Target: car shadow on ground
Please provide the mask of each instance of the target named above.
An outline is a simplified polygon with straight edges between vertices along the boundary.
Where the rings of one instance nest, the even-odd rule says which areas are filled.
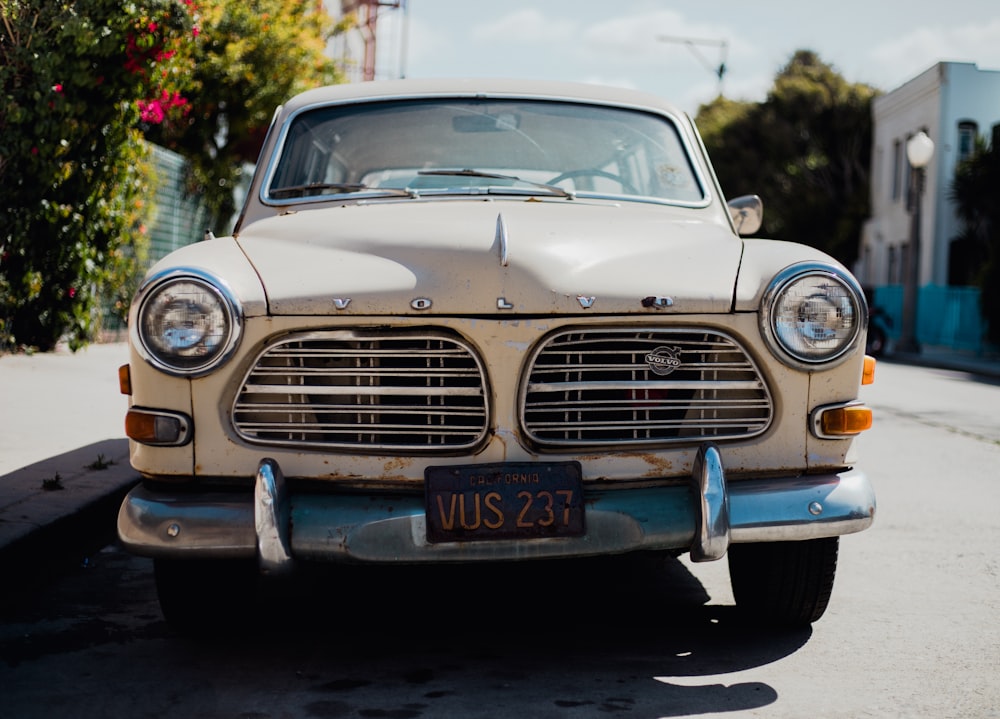
[[[179,634],[165,622],[157,604],[151,560],[130,556],[112,545],[41,592],[22,588],[19,601],[4,602],[5,628],[0,633],[0,659],[12,678],[60,655],[86,658],[79,671],[91,681],[112,680],[128,696],[128,687],[142,687],[150,703],[175,701],[181,686],[196,686],[213,696],[220,709],[255,703],[255,716],[351,717],[395,717],[598,716],[625,711],[641,716],[687,716],[761,708],[779,701],[777,691],[751,671],[797,652],[810,638],[811,630],[779,631],[742,622],[734,607],[712,602],[702,583],[678,559],[653,557],[459,566],[321,567],[265,584],[257,599],[232,626],[192,635]],[[58,691],[50,701],[67,699]]]
[[[277,624],[248,647],[278,657],[302,656],[303,640],[321,654],[330,646],[349,661],[318,662],[316,692],[336,697],[362,693],[385,680],[387,657],[403,681],[431,693],[476,688],[487,696],[526,696],[538,691],[535,678],[552,676],[554,667],[576,691],[550,701],[559,708],[589,707],[602,713],[632,709],[640,701],[655,702],[657,716],[674,716],[763,707],[777,700],[776,690],[758,680],[720,684],[719,676],[764,666],[796,652],[810,639],[811,629],[781,630],[747,623],[733,606],[713,604],[701,583],[680,561],[672,557],[654,556],[492,565],[413,567],[341,567],[302,574],[298,579],[265,588],[261,605]]]

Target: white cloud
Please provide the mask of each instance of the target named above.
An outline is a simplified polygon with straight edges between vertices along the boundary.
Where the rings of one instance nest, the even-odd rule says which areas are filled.
[[[798,48],[814,50],[851,82],[866,82],[888,92],[941,60],[976,62],[981,69],[1000,69],[1000,19],[995,0],[951,0],[946,4],[933,0],[845,0],[820,18],[812,5],[791,0],[770,0],[749,10],[722,12],[716,4],[665,3],[661,0],[618,0],[611,4],[597,0],[507,0],[497,3],[450,0],[411,0],[405,65],[411,78],[454,75],[532,77],[572,80],[636,88],[663,96],[692,112],[716,96],[719,86],[715,72],[723,58],[720,48],[710,44],[685,45],[684,39],[728,42],[723,90],[728,98],[753,101],[763,100],[777,72]],[[390,30],[380,42],[380,53],[390,51],[395,36]],[[387,24],[404,15],[386,13]],[[662,36],[680,38],[679,42],[663,41]]]
[[[520,45],[538,44],[544,48],[546,44],[556,50],[554,43],[561,43],[571,39],[577,34],[577,24],[571,20],[548,18],[536,8],[526,8],[491,20],[486,24],[477,24],[472,27],[470,34],[475,41],[501,42],[508,47]]]
[[[874,48],[870,54],[876,69],[876,76],[872,81],[886,90],[891,90],[940,61],[973,62],[985,70],[1000,69],[1000,17],[983,23],[963,25],[945,29],[918,28]]]
[[[672,11],[658,11],[628,15],[615,16],[605,21],[594,23],[584,29],[582,39],[585,44],[602,58],[632,66],[655,66],[664,67],[678,58],[685,64],[698,62],[698,54],[703,55],[707,63],[717,66],[720,61],[720,49],[711,43],[729,41],[729,32],[723,27],[688,22],[682,14]],[[682,42],[666,41],[662,38],[679,38],[709,41],[709,44],[693,43],[694,53]]]

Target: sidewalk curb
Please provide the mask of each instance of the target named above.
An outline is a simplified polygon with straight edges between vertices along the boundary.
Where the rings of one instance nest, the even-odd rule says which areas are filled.
[[[80,563],[115,537],[117,512],[124,495],[139,482],[139,477],[129,464],[128,440],[121,438],[101,441],[21,468],[0,478],[0,561],[6,572],[19,577],[49,572],[54,564]]]
[[[946,356],[935,354],[894,352],[878,357],[878,362],[884,362],[888,364],[896,364],[967,373],[975,377],[996,380],[1000,380],[1000,357],[995,362],[988,358],[968,357],[953,354]]]

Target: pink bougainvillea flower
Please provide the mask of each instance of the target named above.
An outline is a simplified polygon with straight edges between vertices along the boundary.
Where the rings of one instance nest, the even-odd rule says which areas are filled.
[[[139,101],[138,105],[140,112],[140,118],[142,122],[154,124],[159,124],[163,122],[165,118],[164,109],[158,100],[153,100],[149,101]]]
[[[188,101],[177,92],[171,93],[164,89],[159,98],[142,101],[138,101],[137,105],[140,111],[140,118],[142,122],[153,124],[159,124],[165,121],[168,112],[173,108],[183,107],[185,112],[189,110]]]

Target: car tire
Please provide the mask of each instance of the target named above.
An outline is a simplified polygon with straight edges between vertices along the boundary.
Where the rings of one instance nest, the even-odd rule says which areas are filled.
[[[259,573],[255,562],[232,560],[200,560],[154,559],[155,582],[161,610],[168,624],[180,634],[202,634],[225,633],[242,626],[250,619],[257,595]]]
[[[752,621],[795,627],[806,626],[816,621],[824,614],[832,593],[838,557],[839,537],[803,541],[742,544],[734,544],[729,548],[728,559],[732,588],[737,607],[741,614]]]

